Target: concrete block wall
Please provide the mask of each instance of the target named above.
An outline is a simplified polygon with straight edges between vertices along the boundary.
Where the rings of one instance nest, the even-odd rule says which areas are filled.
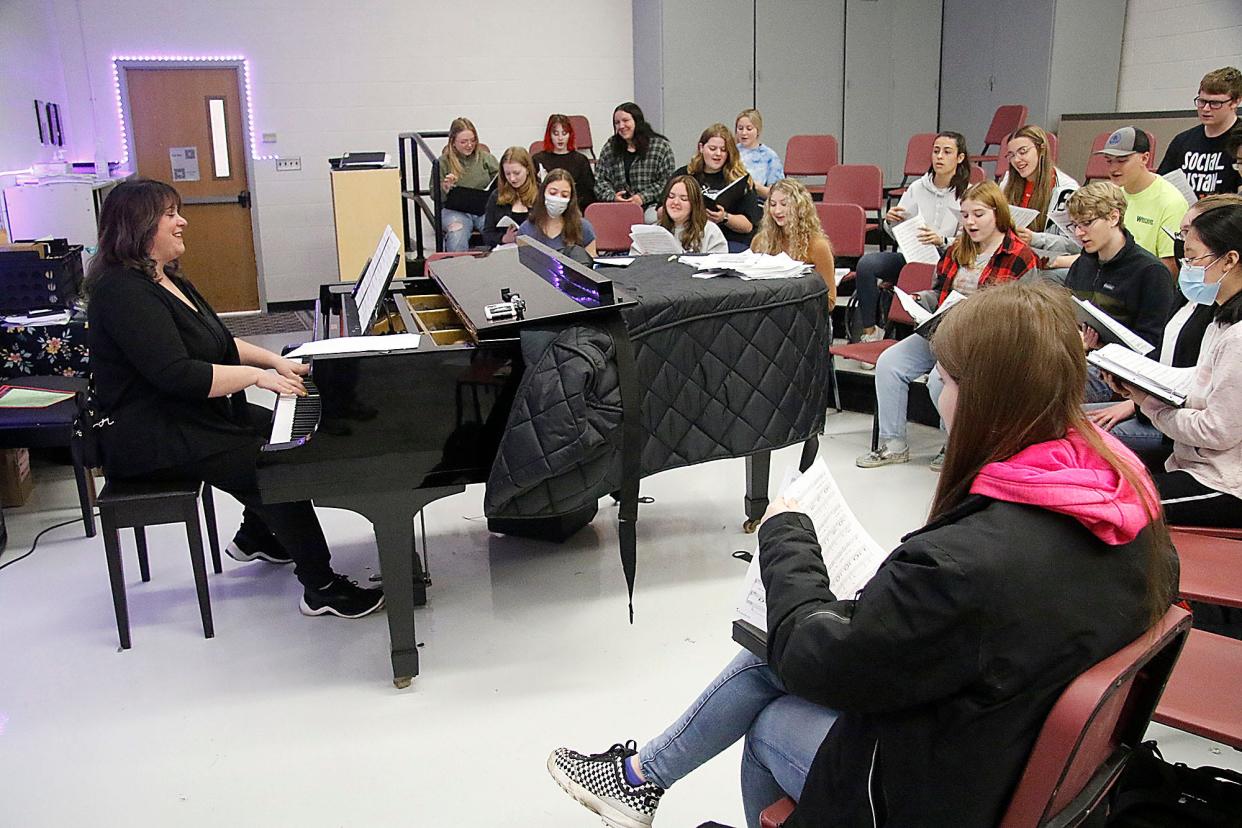
[[[1207,72],[1226,65],[1242,68],[1242,0],[1212,0],[1208,2],[1188,2],[1184,0],[1129,0],[1123,42],[1117,108],[1121,111],[1192,109],[1199,79]]]
[[[243,55],[250,60],[255,133],[277,133],[276,144],[259,144],[259,153],[301,157],[301,171],[277,173],[274,161],[255,161],[252,186],[260,231],[262,274],[268,302],[313,298],[320,283],[337,279],[327,158],[346,151],[383,150],[396,155],[398,133],[418,129],[447,129],[453,116],[469,116],[494,154],[541,138],[548,113],[587,114],[598,142],[609,135],[612,108],[633,95],[630,4],[603,0],[582,0],[550,14],[499,0],[475,0],[471,4],[369,0],[343,4],[334,0],[272,0],[268,2],[169,0],[158,8],[133,0],[94,3],[48,0],[55,12],[74,125],[99,122],[98,137],[89,129],[77,129],[71,158],[93,159],[97,137],[108,157],[116,157],[120,147],[110,65],[112,55]]]

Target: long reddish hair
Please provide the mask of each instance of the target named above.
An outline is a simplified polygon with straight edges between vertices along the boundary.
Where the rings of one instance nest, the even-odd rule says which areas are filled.
[[[543,152],[553,152],[554,148],[551,135],[554,126],[561,125],[568,133],[567,150],[571,152],[576,150],[576,135],[571,120],[567,115],[557,113],[549,116],[543,140]]]

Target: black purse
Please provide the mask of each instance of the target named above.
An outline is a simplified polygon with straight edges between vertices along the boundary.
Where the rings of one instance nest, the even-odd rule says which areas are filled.
[[[102,430],[114,424],[111,419],[100,414],[97,402],[93,376],[88,381],[86,392],[77,396],[78,410],[72,428],[71,449],[86,468],[100,468],[103,464],[100,437]]]
[[[1147,740],[1135,750],[1111,795],[1107,826],[1121,828],[1161,828],[1166,825],[1181,828],[1242,828],[1242,774],[1232,770],[1210,767],[1191,768],[1184,764],[1165,762],[1155,742]]]

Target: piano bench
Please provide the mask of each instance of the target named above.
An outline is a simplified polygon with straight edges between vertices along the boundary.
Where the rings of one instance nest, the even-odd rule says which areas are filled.
[[[133,528],[136,543],[141,580],[148,583],[150,576],[145,527],[181,522],[185,526],[205,638],[213,638],[214,634],[199,518],[199,499],[201,495],[214,571],[222,572],[218,534],[211,486],[194,481],[149,482],[138,480],[109,480],[96,499],[104,542],[121,649],[129,649],[131,644],[126,591],[120,545],[120,529]]]

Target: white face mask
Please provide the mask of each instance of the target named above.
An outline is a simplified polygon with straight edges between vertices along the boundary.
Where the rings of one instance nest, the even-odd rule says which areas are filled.
[[[566,210],[569,204],[569,198],[565,197],[545,195],[545,205],[548,215],[554,217],[561,216]]]

